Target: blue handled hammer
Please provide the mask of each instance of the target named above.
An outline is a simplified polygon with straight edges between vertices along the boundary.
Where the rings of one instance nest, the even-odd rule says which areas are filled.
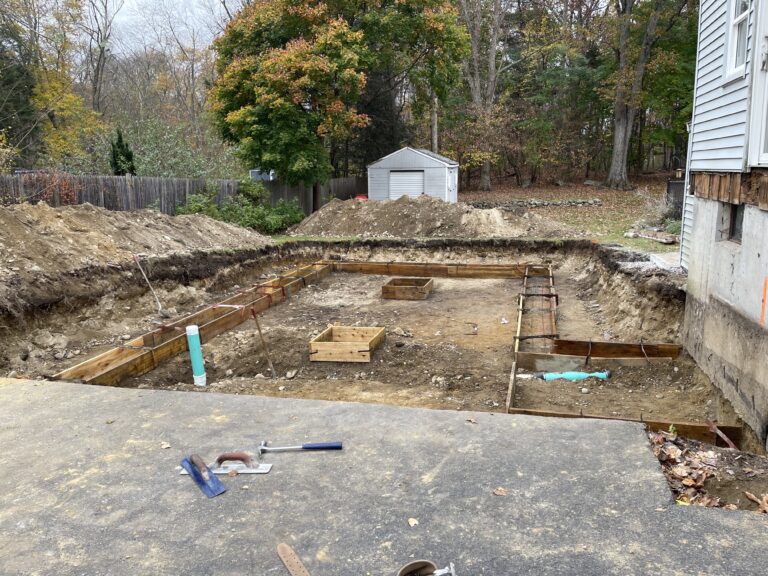
[[[306,443],[301,445],[284,447],[269,447],[267,441],[262,441],[257,449],[258,458],[261,459],[262,455],[267,452],[307,451],[334,450],[343,450],[342,441],[314,443]]]

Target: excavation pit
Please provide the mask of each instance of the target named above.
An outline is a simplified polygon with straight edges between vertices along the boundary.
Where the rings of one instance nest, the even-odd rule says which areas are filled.
[[[228,393],[371,402],[444,409],[504,412],[507,406],[520,294],[524,292],[524,277],[504,278],[503,264],[525,269],[525,262],[551,267],[558,296],[556,310],[558,339],[583,342],[674,343],[683,308],[681,292],[662,272],[644,273],[639,265],[619,266],[626,255],[581,243],[577,248],[549,244],[539,251],[536,246],[465,243],[456,246],[369,242],[356,245],[322,245],[273,258],[222,267],[214,275],[180,285],[167,280],[159,286],[160,299],[175,298],[165,306],[177,308],[174,321],[209,304],[235,302],[210,313],[213,319],[226,317],[231,327],[203,339],[209,385],[205,390]],[[590,359],[590,371],[610,366],[615,374],[609,382],[548,382],[528,377],[534,369],[521,366],[511,402],[515,410],[619,418],[702,423],[709,418],[725,425],[740,423],[730,407],[685,354],[678,358],[648,361],[643,358],[616,367],[614,360]],[[151,341],[141,334],[158,333],[150,297],[135,287],[103,297],[100,302],[68,310],[59,308],[29,319],[27,333],[12,334],[3,351],[9,369],[28,376],[49,376],[116,347],[149,357],[147,348],[176,338],[174,329]],[[307,343],[330,325],[385,327],[388,336],[368,365],[312,361]],[[200,390],[192,384],[187,355],[182,350],[159,361],[155,369],[113,382],[118,386],[178,390]],[[381,285],[399,276],[433,278],[435,291],[424,301],[382,300]],[[254,323],[249,320],[248,301],[268,294],[273,302],[260,312],[261,323],[279,379],[270,379]],[[380,262],[379,274],[356,272],[351,262]],[[317,276],[305,281],[290,272],[304,266]],[[420,274],[396,266],[405,262],[422,267]],[[475,265],[487,266],[490,277],[477,277]],[[269,284],[269,289],[257,288],[244,300],[242,294],[256,284]],[[444,275],[435,274],[424,262],[441,264]],[[521,348],[525,350],[544,341],[530,340]],[[35,339],[46,346],[23,347]],[[340,259],[350,265],[344,271],[338,267]],[[319,273],[324,264],[337,269]]]

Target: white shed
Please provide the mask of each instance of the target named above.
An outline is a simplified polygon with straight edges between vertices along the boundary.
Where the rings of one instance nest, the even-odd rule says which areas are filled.
[[[459,164],[453,160],[427,150],[405,147],[382,158],[368,166],[368,195],[370,200],[379,200],[396,199],[406,195],[413,197],[427,195],[452,203],[457,203]]]

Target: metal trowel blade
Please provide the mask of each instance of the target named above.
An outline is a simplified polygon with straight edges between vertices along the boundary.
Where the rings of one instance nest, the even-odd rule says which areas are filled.
[[[210,465],[210,469],[213,474],[220,475],[259,474],[265,474],[269,473],[272,467],[272,464],[263,463],[250,467],[241,462],[225,462],[220,466]],[[179,473],[182,475],[186,475],[189,473],[184,469]]]

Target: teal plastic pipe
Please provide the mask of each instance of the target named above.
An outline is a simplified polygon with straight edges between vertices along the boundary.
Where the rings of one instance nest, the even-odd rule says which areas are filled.
[[[192,368],[194,384],[198,386],[206,386],[206,376],[199,333],[199,329],[197,325],[190,325],[186,327],[186,331],[188,346]]]
[[[546,381],[561,379],[572,381],[580,381],[592,377],[604,380],[609,379],[612,373],[608,370],[605,371],[588,373],[584,372],[577,372],[547,373],[543,373],[539,374],[539,377]]]

